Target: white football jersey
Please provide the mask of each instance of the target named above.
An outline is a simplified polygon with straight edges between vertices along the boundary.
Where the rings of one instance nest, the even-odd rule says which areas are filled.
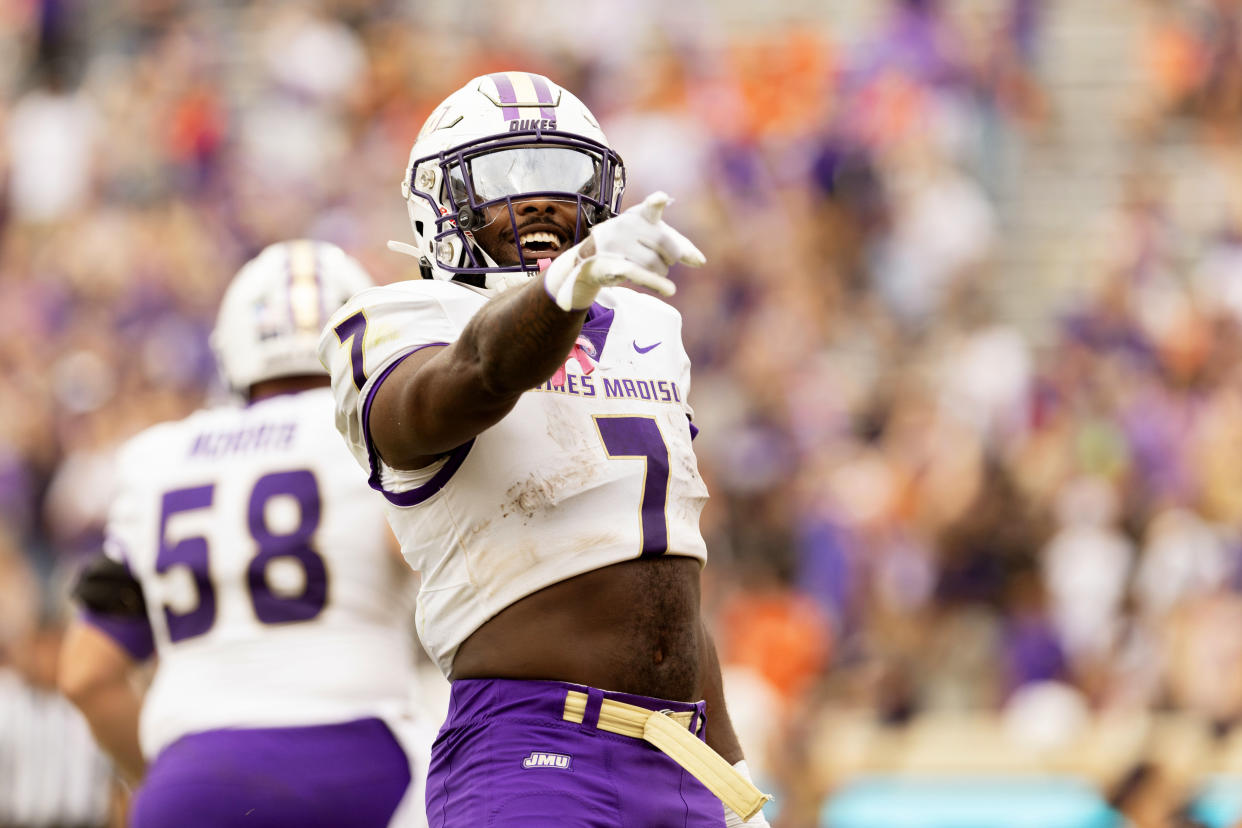
[[[413,679],[410,623],[413,587],[408,569],[394,556],[382,509],[332,428],[332,393],[326,388],[265,399],[247,407],[203,410],[181,421],[154,426],[125,444],[119,460],[120,487],[109,518],[106,552],[125,561],[143,588],[159,663],[141,713],[141,744],[148,759],[183,734],[228,727],[272,727],[323,724],[370,716],[401,718],[407,713]]]
[[[625,560],[668,554],[707,560],[698,518],[708,495],[691,445],[688,359],[682,343],[680,313],[662,301],[623,287],[601,291],[563,374],[526,393],[503,420],[423,470],[397,471],[384,464],[372,447],[366,424],[374,391],[403,357],[424,346],[451,343],[489,297],[468,287],[446,281],[414,280],[362,291],[333,316],[320,343],[320,358],[332,373],[339,431],[390,505],[389,517],[409,564],[423,575],[416,621],[421,642],[447,676],[459,644],[501,609],[548,585]]]

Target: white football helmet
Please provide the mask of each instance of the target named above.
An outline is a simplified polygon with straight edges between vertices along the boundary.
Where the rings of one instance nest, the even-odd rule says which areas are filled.
[[[418,245],[389,244],[392,248],[418,256],[425,276],[462,281],[482,288],[499,289],[524,281],[540,270],[534,248],[541,243],[517,244],[519,263],[501,267],[476,241],[472,231],[483,222],[486,210],[504,204],[516,240],[519,229],[513,203],[532,197],[573,201],[578,205],[574,237],[559,247],[561,251],[584,239],[591,227],[618,213],[625,184],[623,161],[608,145],[596,119],[578,98],[541,75],[522,72],[503,72],[476,77],[450,96],[429,116],[413,145],[402,188]]]
[[[224,379],[233,390],[245,395],[256,382],[287,376],[327,374],[317,355],[318,338],[330,315],[357,292],[374,284],[360,264],[336,245],[320,241],[296,240],[272,244],[240,269],[225,292],[210,340]]]

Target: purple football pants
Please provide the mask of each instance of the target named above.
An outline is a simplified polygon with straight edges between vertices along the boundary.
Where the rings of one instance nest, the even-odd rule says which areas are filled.
[[[196,828],[242,826],[249,828],[340,828],[345,825],[369,828],[387,826],[412,777],[407,756],[384,721],[371,718],[338,724],[291,728],[218,730],[186,735],[164,749],[151,766],[132,803],[130,818],[132,828]]]
[[[526,828],[723,828],[724,819],[722,802],[664,753],[642,740],[596,729],[600,704],[604,697],[652,710],[696,711],[691,729],[701,734],[705,703],[684,703],[602,691],[557,681],[457,680],[452,683],[449,713],[434,745],[427,787],[428,820],[431,828],[482,828],[487,825]],[[566,694],[570,689],[588,693],[588,704],[582,724],[563,720]]]

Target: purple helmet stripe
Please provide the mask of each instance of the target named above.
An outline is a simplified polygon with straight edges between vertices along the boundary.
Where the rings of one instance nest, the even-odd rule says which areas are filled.
[[[285,268],[287,276],[286,282],[285,297],[287,307],[289,324],[291,330],[296,330],[297,326],[297,317],[293,299],[293,290],[295,283],[295,276],[293,260],[293,252],[291,246],[286,246],[284,250],[286,255]]]
[[[322,326],[328,319],[330,315],[328,304],[327,285],[324,280],[321,257],[324,252],[322,244],[313,243],[313,268],[312,273],[317,295],[319,310],[318,324]]]
[[[545,104],[555,104],[554,100],[546,79],[540,75],[532,74],[528,75],[535,89],[538,101]],[[553,107],[549,106],[544,106],[540,108],[541,118],[549,120],[555,120],[555,111]]]
[[[517,96],[511,81],[505,73],[494,73],[488,76],[496,86],[500,102],[505,105],[502,109],[502,115],[507,120],[514,120],[518,118],[518,108],[513,105],[517,103]]]
[[[327,318],[324,285],[320,274],[319,245],[306,239],[288,242],[286,249],[287,257],[286,262],[287,282],[286,293],[290,323],[293,330],[316,328],[322,325]],[[314,319],[309,315],[305,294],[299,296],[299,288],[314,290]],[[300,307],[297,298],[301,298]]]

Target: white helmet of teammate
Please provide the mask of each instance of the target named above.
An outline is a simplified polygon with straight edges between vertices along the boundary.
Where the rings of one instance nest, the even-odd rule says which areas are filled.
[[[504,72],[476,77],[450,96],[429,116],[413,145],[402,188],[418,245],[389,244],[392,248],[418,256],[425,276],[462,281],[482,288],[499,289],[524,281],[539,270],[537,256],[539,242],[518,245],[518,263],[501,267],[476,241],[472,231],[501,205],[513,226],[513,238],[518,238],[514,202],[533,197],[577,202],[577,220],[574,237],[559,248],[563,249],[584,239],[592,226],[618,213],[624,188],[624,166],[619,156],[611,149],[596,119],[576,96],[541,75],[522,72]]]
[[[232,389],[244,395],[254,383],[285,376],[326,374],[316,354],[319,336],[330,315],[355,293],[374,284],[361,265],[338,246],[321,241],[294,240],[272,244],[240,269],[225,292],[210,341],[224,379]]]

